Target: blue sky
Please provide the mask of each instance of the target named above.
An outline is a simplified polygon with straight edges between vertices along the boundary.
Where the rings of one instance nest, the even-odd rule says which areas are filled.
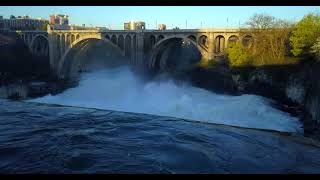
[[[240,22],[241,25],[251,16],[256,13],[266,13],[275,17],[295,21],[300,19],[309,12],[320,12],[320,6],[291,6],[287,7],[283,6],[205,6],[125,6],[28,6],[0,6],[0,14],[6,18],[7,18],[12,14],[17,16],[20,15],[28,15],[36,18],[40,17],[49,19],[49,14],[60,13],[69,15],[70,24],[86,24],[86,26],[99,26],[110,27],[113,29],[123,29],[123,23],[132,20],[137,20],[146,21],[146,29],[154,29],[156,24],[165,23],[169,29],[177,26],[181,28],[213,28],[238,27]]]

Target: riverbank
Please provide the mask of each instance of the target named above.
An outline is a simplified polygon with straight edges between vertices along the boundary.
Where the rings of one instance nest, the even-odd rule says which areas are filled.
[[[69,88],[77,86],[77,82],[61,81],[28,81],[30,82],[13,83],[8,85],[2,86],[0,86],[0,98],[5,99],[17,100],[21,100],[33,98],[40,97],[51,94],[52,95],[54,95],[60,93]]]

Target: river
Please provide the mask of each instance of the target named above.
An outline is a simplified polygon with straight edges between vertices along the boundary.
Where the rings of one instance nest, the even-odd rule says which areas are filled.
[[[140,81],[126,66],[83,74],[78,87],[69,89],[62,93],[24,101],[0,100],[0,173],[7,173],[320,173],[320,147],[319,143],[304,137],[301,123],[294,117],[273,107],[271,100],[253,95],[234,96],[217,94],[192,86],[187,83],[175,83],[171,78],[148,82]]]

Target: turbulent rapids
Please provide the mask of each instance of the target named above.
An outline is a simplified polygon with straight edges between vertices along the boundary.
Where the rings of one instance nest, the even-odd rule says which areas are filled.
[[[54,96],[50,95],[43,97],[30,100],[28,101],[33,102],[76,106],[111,110],[149,114],[182,118],[192,120],[251,128],[275,130],[285,132],[294,132],[303,133],[302,126],[296,117],[293,117],[289,114],[272,107],[272,101],[262,97],[254,95],[249,95],[235,96],[216,94],[200,88],[195,87],[187,83],[181,84],[176,84],[172,79],[145,82],[140,80],[128,67],[120,67],[118,68],[99,70],[82,74],[78,87],[69,89],[62,93]]]

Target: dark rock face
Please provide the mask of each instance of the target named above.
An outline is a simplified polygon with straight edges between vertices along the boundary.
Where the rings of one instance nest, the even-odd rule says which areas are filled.
[[[28,48],[24,43],[18,36],[17,34],[9,32],[0,32],[0,86],[8,85],[20,81],[25,82],[34,79],[38,79],[47,80],[51,78],[50,66],[49,65],[49,60],[44,57],[36,57],[31,54]]]
[[[221,66],[214,69],[206,69],[200,68],[198,67],[194,69],[189,73],[188,72],[188,76],[190,76],[190,80],[193,84],[193,85],[213,91],[218,93],[233,94],[238,94],[238,84],[234,83],[233,77],[230,71],[222,66]]]
[[[51,72],[48,57],[36,57],[32,55],[28,48],[24,43],[18,36],[17,34],[10,32],[0,32],[0,98],[5,98],[17,100],[32,97],[42,96],[51,93],[56,93],[60,92],[67,87],[67,83],[59,80],[54,77]],[[42,84],[34,85],[34,82],[38,82],[42,82]]]
[[[320,82],[318,78],[320,77],[320,63],[317,62],[313,63],[308,62],[295,65],[277,66],[252,67],[224,70],[221,67],[205,69],[195,69],[192,73],[192,81],[194,85],[217,92],[222,92],[232,94],[255,94],[276,100],[277,104],[275,106],[296,116],[300,117],[304,125],[305,131],[305,135],[320,139]]]

